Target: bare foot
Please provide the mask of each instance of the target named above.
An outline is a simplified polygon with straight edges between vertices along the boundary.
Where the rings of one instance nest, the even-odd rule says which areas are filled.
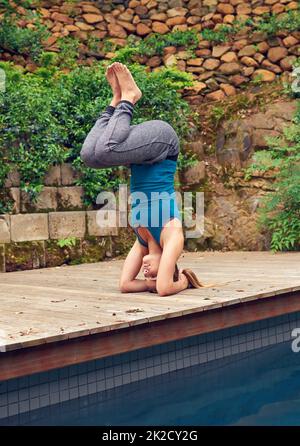
[[[142,93],[132,76],[128,68],[123,64],[119,62],[113,62],[112,66],[118,79],[121,90],[121,100],[128,100],[134,104],[142,97]]]
[[[108,66],[105,73],[106,78],[112,89],[113,93],[113,98],[112,102],[116,102],[116,106],[121,99],[121,90],[118,79],[112,66],[114,64],[112,64]]]

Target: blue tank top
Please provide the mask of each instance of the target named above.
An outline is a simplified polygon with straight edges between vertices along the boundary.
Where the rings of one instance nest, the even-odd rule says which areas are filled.
[[[130,183],[131,203],[131,217],[130,221],[140,243],[144,246],[148,246],[147,242],[141,238],[136,229],[139,226],[147,227],[150,232],[160,246],[160,235],[164,225],[170,219],[175,217],[181,219],[176,200],[176,193],[174,187],[174,177],[176,170],[177,164],[176,160],[166,159],[160,162],[152,164],[131,164],[131,179]]]

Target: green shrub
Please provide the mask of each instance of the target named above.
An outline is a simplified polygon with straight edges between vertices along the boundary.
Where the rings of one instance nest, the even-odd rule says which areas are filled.
[[[43,49],[42,42],[49,34],[46,28],[36,21],[35,25],[35,29],[19,27],[12,19],[6,18],[1,21],[0,34],[0,49],[13,53],[27,56],[31,56],[36,61]]]
[[[79,56],[79,44],[80,44],[79,40],[69,36],[65,37],[62,37],[57,40],[57,45],[59,49],[59,53],[57,55],[56,64],[62,68],[73,68],[76,66],[77,60]]]
[[[59,246],[61,248],[69,247],[70,248],[76,246],[76,237],[68,237],[70,238],[62,239],[57,240],[57,246]]]
[[[273,251],[296,250],[300,248],[300,102],[292,125],[284,131],[285,140],[282,138],[269,138],[268,142],[270,146],[269,150],[260,151],[255,153],[254,162],[246,171],[246,178],[250,178],[254,170],[266,171],[273,168],[277,167],[279,170],[275,184],[275,190],[269,193],[263,198],[259,212],[259,223],[261,227],[265,227],[269,229],[271,233],[271,248]]]
[[[6,1],[1,0],[4,7],[4,12],[3,16],[0,20],[0,50],[22,55],[31,57],[36,61],[40,55],[43,49],[42,43],[50,34],[46,26],[42,25],[39,15],[36,11],[28,9],[31,5],[39,3],[22,0],[18,0],[15,2]],[[18,23],[20,16],[17,11],[16,6],[22,6],[27,11],[26,18],[30,19],[35,28],[20,27]]]
[[[300,9],[296,10],[291,10],[283,14],[278,15],[276,14],[264,14],[258,22],[252,22],[253,30],[265,32],[270,36],[275,35],[279,31],[283,30],[291,32],[300,30]]]
[[[21,6],[22,7],[26,9],[31,7],[35,5],[35,6],[39,6],[40,0],[14,0],[13,2],[10,0],[1,0],[0,3],[0,8],[4,10],[7,14],[16,13],[17,13],[17,7]]]
[[[249,30],[249,36],[255,32],[264,32],[269,36],[276,35],[277,32],[285,30],[291,32],[300,30],[300,9],[294,10],[278,15],[276,14],[264,14],[258,21],[254,21],[251,17],[245,20],[235,20],[232,25],[221,24],[216,30],[212,29],[205,29],[200,32],[203,39],[215,42],[226,42],[234,35],[247,27]]]
[[[0,171],[0,185],[3,184],[8,169],[16,168],[21,173],[21,188],[29,193],[33,200],[41,190],[43,179],[50,166],[66,161],[71,162],[82,175],[78,183],[84,186],[86,204],[95,203],[96,195],[103,189],[115,189],[120,182],[119,168],[95,170],[84,166],[79,156],[83,141],[99,115],[109,103],[112,97],[111,89],[105,77],[105,66],[101,62],[91,67],[78,67],[68,73],[60,72],[57,67],[42,68],[33,73],[23,74],[8,63],[1,63],[0,67],[6,71],[6,91],[0,93],[0,136],[1,156],[6,167]],[[144,67],[135,64],[129,67],[143,93],[142,99],[136,104],[132,125],[151,119],[164,119],[174,127],[180,138],[184,138],[188,130],[189,106],[181,97],[177,90],[186,85],[191,85],[191,78],[189,74],[168,68],[157,72],[147,73]],[[192,161],[181,154],[179,166],[184,166]],[[2,209],[5,209],[6,203],[2,202]]]
[[[126,46],[115,51],[116,55],[111,61],[117,60],[123,63],[127,63],[130,61],[134,62],[137,56],[143,56],[151,57],[155,55],[162,56],[164,52],[164,48],[171,46],[182,47],[191,52],[191,58],[194,50],[197,47],[199,40],[196,30],[192,29],[184,31],[173,31],[163,35],[156,33],[151,34],[143,39],[131,34],[127,39],[127,43]],[[110,41],[105,40],[103,51],[112,51],[113,47]]]

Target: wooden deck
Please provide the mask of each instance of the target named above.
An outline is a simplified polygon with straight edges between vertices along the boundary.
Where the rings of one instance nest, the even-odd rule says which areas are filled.
[[[64,345],[65,350],[60,362],[51,362],[45,352],[35,359],[40,364],[26,372],[31,373],[42,370],[42,356],[50,368],[123,351],[217,329],[288,312],[300,310],[300,253],[240,252],[202,252],[198,253],[184,253],[179,261],[180,267],[191,267],[204,283],[215,283],[211,288],[191,289],[172,296],[163,297],[150,293],[121,294],[118,289],[118,282],[122,260],[0,274],[0,297],[1,301],[0,328],[4,353],[0,354],[0,379],[21,375],[27,367],[21,372],[16,362],[22,352],[23,369],[26,360],[32,360],[31,354],[37,354],[37,350],[46,352],[48,347],[53,346]],[[78,342],[72,354],[67,360],[66,347],[84,339],[98,339],[102,333],[101,344],[102,354],[90,345],[87,354],[85,345],[81,356]],[[144,330],[150,330],[151,325],[155,329],[152,333],[139,331],[141,339],[129,330],[139,327]],[[234,318],[228,309],[237,309]],[[122,343],[126,332],[127,341]],[[257,305],[249,307],[250,303]]]

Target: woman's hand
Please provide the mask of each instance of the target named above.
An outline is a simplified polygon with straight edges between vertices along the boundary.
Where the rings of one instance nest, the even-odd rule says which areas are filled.
[[[187,289],[189,285],[189,282],[186,276],[185,275],[184,273],[183,275],[181,268],[179,271],[179,278],[178,282],[180,283],[180,286],[182,286],[182,289]]]
[[[145,278],[145,282],[148,290],[150,292],[157,292],[156,287],[156,279]]]

